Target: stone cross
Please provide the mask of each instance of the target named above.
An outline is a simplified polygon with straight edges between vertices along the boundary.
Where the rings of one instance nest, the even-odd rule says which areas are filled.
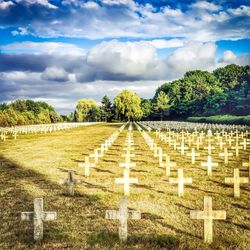
[[[212,157],[209,155],[208,154],[207,161],[208,162],[202,162],[201,165],[203,167],[207,167],[207,175],[210,176],[212,175],[212,169],[213,167],[217,167],[218,165],[218,163],[213,163],[212,161]]]
[[[68,178],[64,180],[61,181],[62,184],[67,185],[69,194],[73,196],[74,194],[74,185],[79,184],[83,183],[82,182],[82,180],[75,179],[74,176],[74,171],[70,171],[72,170],[68,171]]]
[[[166,169],[166,176],[169,177],[171,172],[171,167],[176,167],[176,163],[175,162],[171,162],[170,160],[170,156],[168,155],[166,155],[166,160],[165,162],[160,164],[161,167],[165,167]]]
[[[243,142],[240,142],[240,145],[243,145],[243,150],[246,150],[248,144],[249,146],[250,142],[249,143],[245,137],[243,140]]]
[[[125,162],[129,163],[131,158],[131,157],[135,157],[135,154],[131,154],[130,152],[126,152],[125,154],[122,154],[122,157],[125,157]]]
[[[159,147],[158,150],[158,151],[159,162],[160,166],[163,160],[163,157],[167,155],[165,153],[164,155],[161,147]]]
[[[177,149],[181,151],[181,155],[184,155],[186,149],[188,149],[188,147],[185,147],[184,142],[181,143],[181,146],[177,147]]]
[[[172,183],[177,183],[178,185],[178,196],[181,197],[183,196],[184,192],[184,184],[188,183],[192,183],[192,178],[186,178],[188,177],[184,178],[183,175],[183,169],[179,168],[178,171],[178,178],[169,178],[169,182]]]
[[[249,182],[249,178],[247,177],[240,177],[239,173],[239,169],[238,168],[234,168],[234,174],[233,178],[225,178],[225,183],[232,184],[234,184],[234,197],[238,198],[239,196],[240,198],[240,184],[243,183],[247,183]]]
[[[211,146],[210,142],[207,147],[205,147],[203,148],[208,150],[208,155],[212,155],[211,154],[212,149],[215,149],[215,147]]]
[[[234,155],[232,153],[228,153],[228,149],[226,148],[224,148],[224,153],[219,153],[219,156],[224,157],[224,163],[227,164],[228,164],[228,157]]]
[[[200,156],[200,153],[195,153],[195,149],[193,148],[192,148],[190,153],[187,153],[187,156],[191,156],[191,160],[192,164],[195,164],[195,158],[196,156]]]
[[[119,206],[119,210],[106,210],[105,219],[108,219],[119,220],[119,239],[124,242],[127,240],[128,232],[127,220],[129,219],[136,220],[140,220],[141,218],[141,213],[138,211],[132,210],[128,210],[127,203],[127,197],[122,195]]]
[[[124,195],[128,196],[129,195],[130,183],[133,184],[138,183],[138,179],[136,178],[130,178],[129,175],[129,171],[128,169],[124,169],[124,177],[122,178],[117,178],[115,179],[115,183],[120,184],[124,184]]]
[[[249,154],[249,158],[248,162],[243,162],[242,165],[244,167],[248,167],[249,177],[250,179],[250,156]]]
[[[226,218],[226,211],[222,210],[213,210],[212,207],[212,197],[206,196],[204,198],[204,210],[191,210],[190,213],[190,218],[193,219],[199,219],[204,220],[204,242],[209,244],[212,243],[213,239],[213,220],[225,220]]]
[[[136,163],[133,163],[129,161],[128,163],[127,161],[124,163],[119,163],[119,167],[122,167],[128,170],[132,167],[136,167]]]
[[[45,221],[49,221],[56,220],[57,216],[57,213],[55,212],[47,212],[43,211],[43,198],[35,198],[34,201],[34,211],[32,212],[22,212],[21,215],[21,220],[24,221],[29,221],[33,219],[34,229],[34,239],[35,241],[39,241],[43,239],[43,222]]]
[[[236,146],[234,146],[230,148],[235,149],[236,158],[237,157],[239,156],[239,149],[243,149],[241,145],[240,147],[237,141],[235,145]]]
[[[98,162],[98,158],[100,155],[98,153],[98,149],[95,149],[93,154],[88,155],[93,158],[94,158],[94,163],[97,164]]]
[[[84,174],[86,177],[90,175],[90,169],[91,167],[95,167],[95,164],[94,163],[90,163],[89,156],[85,156],[85,161],[83,164],[82,162],[77,165],[80,167],[84,167]]]

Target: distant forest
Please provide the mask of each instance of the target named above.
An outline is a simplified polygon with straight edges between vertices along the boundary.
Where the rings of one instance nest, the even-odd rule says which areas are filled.
[[[135,93],[129,90],[124,90],[115,97],[113,102],[105,95],[102,100],[102,104],[98,106],[97,102],[91,99],[82,99],[78,101],[75,111],[68,116],[61,116],[57,114],[54,108],[44,102],[35,102],[31,100],[17,100],[7,104],[7,103],[0,104],[0,126],[10,126],[27,124],[48,123],[53,123],[65,121],[102,121],[125,120],[156,120],[185,119],[189,117],[199,117],[219,115],[230,115],[243,116],[250,115],[250,66],[240,66],[233,64],[217,69],[212,72],[196,70],[188,72],[180,79],[165,83],[158,88],[152,99],[145,99],[141,98]]]

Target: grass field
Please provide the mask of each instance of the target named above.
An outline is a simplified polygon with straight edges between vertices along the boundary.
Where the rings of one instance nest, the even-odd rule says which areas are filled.
[[[208,178],[206,174],[206,169],[200,167],[200,160],[195,165],[191,164],[189,158],[169,148],[155,137],[153,133],[149,133],[162,147],[164,151],[169,153],[178,166],[184,168],[184,176],[193,177],[193,183],[185,186],[185,193],[183,198],[177,197],[177,185],[170,184],[165,176],[165,170],[159,167],[158,160],[153,155],[143,138],[138,131],[134,131],[135,155],[136,168],[131,170],[131,177],[138,177],[138,184],[131,186],[128,202],[130,209],[135,209],[142,212],[142,219],[138,221],[129,221],[129,237],[127,243],[120,243],[118,237],[118,221],[104,219],[106,209],[118,209],[119,200],[124,186],[115,184],[115,178],[122,177],[122,170],[117,164],[124,161],[121,156],[127,129],[122,132],[113,145],[95,168],[91,169],[90,177],[83,177],[83,169],[78,167],[78,162],[83,160],[85,155],[90,153],[115,131],[119,128],[122,124],[100,124],[94,126],[77,128],[71,130],[61,131],[46,135],[21,135],[16,141],[12,140],[0,143],[0,209],[0,249],[138,249],[250,249],[250,224],[249,183],[241,187],[241,198],[237,199],[233,198],[233,186],[224,184],[224,177],[232,177],[233,167],[241,166],[241,160],[247,161],[250,150],[245,151],[237,158],[231,159],[228,165],[222,164],[222,159],[216,156],[214,160],[219,163],[219,167],[214,170],[212,177]],[[205,194],[213,197],[213,209],[227,210],[227,220],[214,221],[214,242],[210,246],[203,243],[203,221],[189,219],[189,210],[203,210],[203,198]],[[57,211],[58,215],[58,220],[44,223],[44,239],[42,243],[36,244],[32,241],[33,231],[32,222],[21,222],[20,217],[20,212],[33,210],[33,201],[34,197],[44,197],[44,211]],[[60,180],[66,178],[68,169],[76,170],[76,178],[84,180],[83,184],[77,186],[75,197],[68,196],[66,188],[58,184]],[[207,156],[204,150],[200,159],[205,162]],[[241,168],[241,172],[246,177],[248,173]],[[176,167],[171,176],[176,176]]]

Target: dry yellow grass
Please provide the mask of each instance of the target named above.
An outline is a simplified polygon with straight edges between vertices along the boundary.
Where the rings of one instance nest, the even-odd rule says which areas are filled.
[[[213,177],[207,178],[205,169],[200,166],[200,160],[194,166],[190,162],[189,157],[183,157],[177,152],[171,149],[157,139],[156,140],[177,164],[177,167],[183,167],[185,176],[193,178],[193,183],[185,186],[185,193],[183,198],[177,197],[177,186],[169,183],[163,168],[160,168],[157,160],[138,131],[134,131],[135,151],[136,157],[132,159],[138,164],[131,172],[131,177],[137,177],[139,183],[131,186],[131,193],[129,197],[129,208],[138,210],[142,212],[142,219],[138,221],[129,221],[129,238],[126,244],[119,242],[117,231],[119,222],[104,219],[106,209],[118,209],[119,200],[123,190],[122,185],[115,184],[115,178],[122,176],[122,170],[117,164],[123,160],[121,156],[127,131],[126,128],[121,134],[96,167],[91,169],[90,178],[83,177],[83,170],[77,166],[78,162],[83,160],[85,155],[90,153],[122,124],[102,124],[94,126],[78,128],[66,131],[61,131],[46,135],[22,135],[15,141],[0,142],[0,161],[5,163],[0,164],[0,249],[169,249],[250,249],[249,184],[242,186],[240,199],[233,198],[233,187],[224,184],[224,177],[232,176],[234,166],[240,167],[243,158],[245,162],[249,154],[249,149],[240,154],[239,158],[231,160],[228,165],[223,164],[221,158],[215,155],[215,160],[220,166],[213,171]],[[227,221],[214,221],[214,243],[210,246],[203,243],[203,221],[189,219],[189,211],[193,209],[203,209],[203,195],[209,195],[213,197],[213,208],[227,210]],[[33,233],[32,222],[20,222],[20,211],[32,211],[34,197],[44,197],[44,211],[58,211],[58,220],[44,223],[44,241],[38,245],[32,242]],[[68,196],[66,188],[58,184],[60,179],[66,178],[68,169],[75,169],[77,179],[82,179],[84,183],[76,187],[75,197]],[[201,158],[204,162],[206,158],[205,151],[201,151]],[[247,172],[241,167],[242,174],[247,177]],[[177,176],[175,167],[171,176]],[[155,139],[154,134],[149,134]]]

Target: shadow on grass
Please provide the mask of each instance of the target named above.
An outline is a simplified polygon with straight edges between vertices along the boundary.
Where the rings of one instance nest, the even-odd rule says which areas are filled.
[[[139,246],[140,247],[135,249],[168,249],[172,250],[177,249],[179,245],[179,240],[177,236],[171,235],[158,235],[156,234],[148,236],[137,234],[133,234],[135,235],[128,236],[127,242],[120,242],[118,235],[118,233],[114,233],[105,231],[101,231],[90,235],[87,242],[89,246],[90,247],[86,249],[101,249],[105,246],[105,249],[134,249],[135,245]]]
[[[97,172],[109,173],[114,175],[115,173],[109,170],[102,169],[94,167],[94,168],[96,171]]]
[[[99,219],[103,219],[103,212],[106,208],[97,195],[89,195],[78,192],[72,197],[68,197],[63,194],[64,188],[58,184],[48,180],[46,176],[33,170],[25,168],[1,156],[0,157],[0,162],[6,162],[0,168],[0,213],[1,217],[0,238],[0,249],[53,249],[53,243],[55,243],[58,249],[63,249],[59,246],[64,246],[69,242],[74,243],[74,236],[69,227],[74,225],[69,223],[72,218],[77,221],[77,214],[72,217],[72,210],[80,212],[85,210],[87,211],[91,210]],[[33,225],[32,221],[22,222],[19,214],[24,211],[33,211],[33,200],[38,197],[44,197],[44,211],[55,211],[59,214],[57,220],[44,223],[44,238],[42,243],[35,244],[33,240]],[[80,220],[79,224],[83,227],[88,227],[91,221]],[[90,185],[99,188],[104,188],[97,185]]]

